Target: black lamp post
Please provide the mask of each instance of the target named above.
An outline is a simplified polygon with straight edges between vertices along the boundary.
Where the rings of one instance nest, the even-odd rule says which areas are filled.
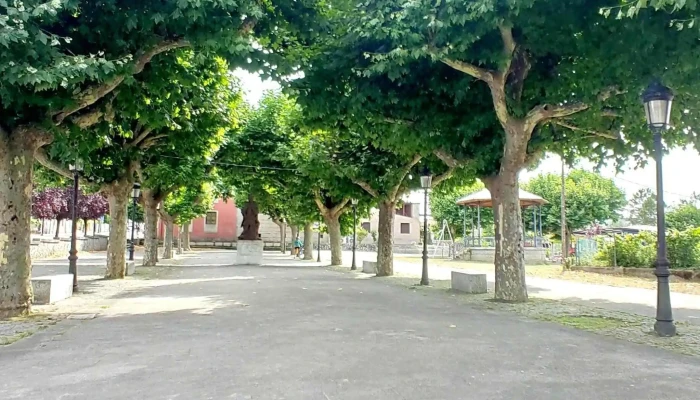
[[[662,158],[663,154],[661,133],[670,127],[670,117],[673,97],[673,93],[669,88],[664,86],[658,81],[654,81],[645,90],[642,95],[648,126],[653,133],[656,170],[657,210],[657,255],[655,269],[655,274],[657,278],[657,305],[656,322],[653,328],[658,335],[664,337],[676,336],[676,328],[673,322],[673,318],[670,297],[669,278],[670,274],[666,248],[665,225],[665,215],[663,193]]]
[[[424,212],[423,235],[423,243],[422,266],[422,274],[420,284],[423,285],[429,285],[428,270],[428,253],[427,246],[428,234],[427,213],[428,191],[432,184],[432,176],[426,166],[420,179],[422,188],[424,189]]]
[[[129,261],[134,261],[135,241],[134,235],[135,229],[135,223],[137,202],[140,194],[140,183],[134,183],[132,191],[132,198],[133,204],[132,211],[132,215],[131,217],[132,221],[131,238],[129,252]]]
[[[352,259],[351,270],[357,270],[356,261],[356,235],[357,215],[356,210],[358,202],[358,199],[352,198],[351,202],[353,210],[353,232],[352,255]]]
[[[69,261],[69,273],[73,275],[73,290],[74,292],[78,290],[77,268],[78,253],[77,248],[77,206],[79,186],[79,178],[83,168],[82,160],[76,158],[75,163],[69,165],[69,169],[73,176],[72,208],[71,212],[72,216],[71,237],[71,242],[68,259]]]

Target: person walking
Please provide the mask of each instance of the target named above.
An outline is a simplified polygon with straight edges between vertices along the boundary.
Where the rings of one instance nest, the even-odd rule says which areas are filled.
[[[300,250],[302,246],[302,243],[298,236],[294,242],[294,258],[300,257]]]

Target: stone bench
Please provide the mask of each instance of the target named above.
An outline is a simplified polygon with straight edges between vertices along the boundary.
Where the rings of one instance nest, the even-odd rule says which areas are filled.
[[[471,294],[480,294],[487,293],[487,283],[486,274],[481,274],[467,273],[452,271],[451,274],[451,288],[454,290]]]
[[[54,275],[31,278],[31,281],[33,293],[33,304],[41,305],[44,304],[51,304],[71,297],[73,293],[73,274],[61,274],[59,275]]]
[[[365,273],[376,274],[377,272],[377,262],[367,261],[363,261],[362,268],[362,272]]]

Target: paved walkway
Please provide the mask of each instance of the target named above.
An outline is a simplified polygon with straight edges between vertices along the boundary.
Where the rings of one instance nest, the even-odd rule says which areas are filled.
[[[528,293],[534,297],[546,298],[593,305],[604,308],[654,317],[656,308],[656,290],[636,288],[626,288],[574,282],[566,280],[547,279],[527,276]],[[674,319],[687,321],[693,324],[700,325],[700,296],[681,293],[672,293],[671,299],[674,310]],[[395,273],[399,273],[419,277],[421,273],[421,259],[416,257],[415,262],[409,262],[401,260],[395,260],[394,265]],[[465,272],[464,269],[430,266],[429,278],[439,280],[449,280],[452,270]],[[357,263],[360,269],[362,260],[376,260],[376,254],[368,252],[357,252]],[[352,252],[344,252],[343,259],[345,264],[350,266],[352,257]],[[494,273],[489,273],[486,277],[492,286],[495,279]],[[330,252],[322,252],[322,259],[330,260]]]
[[[269,254],[266,267],[226,267],[234,258],[233,252],[210,251],[178,261],[183,266],[163,268],[168,274],[147,282],[152,285],[113,296],[110,306],[93,320],[66,320],[41,333],[0,350],[0,399],[150,399],[285,399],[289,400],[392,399],[564,399],[568,400],[613,399],[696,399],[700,390],[700,360],[513,315],[472,309],[447,296],[423,294],[375,279],[355,279],[357,275],[330,271],[317,265]]]

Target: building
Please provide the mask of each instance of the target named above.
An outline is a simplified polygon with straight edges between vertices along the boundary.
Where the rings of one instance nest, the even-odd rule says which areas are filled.
[[[214,203],[212,209],[206,212],[205,216],[193,220],[190,225],[190,242],[193,244],[218,242],[229,243],[237,241],[238,236],[242,233],[241,220],[242,222],[242,214],[240,209],[236,205],[233,199],[224,200],[218,198]],[[270,217],[262,214],[259,215],[260,227],[259,232],[262,238],[266,243],[275,244],[279,244],[280,240],[280,229],[278,225],[274,223]],[[163,221],[159,221],[158,230],[158,236],[161,241],[165,232],[165,225]],[[292,240],[291,235],[291,229],[287,226],[286,237],[288,242]],[[176,239],[178,235],[177,229],[173,234]]]
[[[394,232],[394,244],[412,244],[421,242],[421,222],[419,218],[420,204],[405,202],[402,208],[397,209],[394,221],[393,234]],[[369,219],[361,220],[361,227],[369,233],[362,241],[363,244],[369,244],[374,242],[371,232],[378,232],[378,210],[373,209]]]

